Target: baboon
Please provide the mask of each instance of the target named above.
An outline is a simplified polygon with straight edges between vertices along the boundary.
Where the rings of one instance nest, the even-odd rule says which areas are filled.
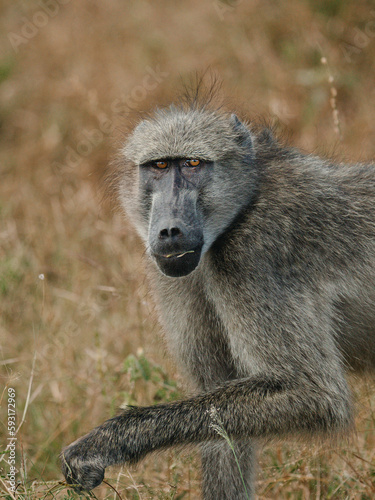
[[[255,442],[262,438],[339,433],[352,427],[352,401],[346,378],[347,370],[366,371],[375,368],[375,164],[337,164],[284,145],[270,129],[239,120],[237,116],[193,99],[190,104],[180,103],[157,109],[139,123],[129,136],[120,156],[118,190],[123,207],[145,243],[150,263],[150,274],[168,345],[180,369],[195,388],[196,393],[184,400],[147,407],[129,407],[63,450],[62,467],[67,481],[89,491],[101,483],[107,465],[138,462],[149,452],[177,445],[197,444],[201,448],[203,498],[213,500],[254,498]],[[218,429],[224,430],[233,443],[239,466],[232,451]]]

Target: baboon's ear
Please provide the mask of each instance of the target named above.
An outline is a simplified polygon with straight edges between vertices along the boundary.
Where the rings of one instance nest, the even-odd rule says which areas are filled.
[[[237,135],[237,139],[238,143],[246,149],[252,149],[253,144],[251,134],[247,127],[243,124],[235,114],[232,114],[230,119],[233,129]]]

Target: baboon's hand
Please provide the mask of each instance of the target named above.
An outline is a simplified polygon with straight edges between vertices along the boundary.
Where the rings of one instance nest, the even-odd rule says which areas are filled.
[[[61,464],[62,470],[67,482],[73,486],[76,491],[89,491],[93,489],[103,481],[104,477],[105,466],[102,457],[97,453],[90,450],[90,434],[74,442],[63,450],[61,454]]]
[[[105,422],[86,435],[71,444],[61,452],[61,466],[66,479],[75,489],[90,491],[103,481],[105,468],[109,466],[127,462],[132,463],[136,462],[155,447],[150,447],[150,443],[154,444],[151,438],[154,428],[152,424],[156,421],[153,415],[155,411],[154,406],[149,409],[145,408],[130,407],[121,414]],[[143,413],[150,414],[148,420],[149,424],[145,426],[145,420]]]

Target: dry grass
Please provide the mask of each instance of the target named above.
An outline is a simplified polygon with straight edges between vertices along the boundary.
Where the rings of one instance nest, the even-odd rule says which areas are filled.
[[[181,80],[186,81],[193,73],[210,67],[223,78],[225,90],[251,116],[263,115],[287,130],[294,145],[317,152],[332,151],[350,160],[375,157],[374,79],[375,39],[373,28],[375,13],[370,1],[247,1],[143,1],[66,2],[43,16],[39,2],[1,2],[0,77],[0,289],[1,395],[1,443],[6,443],[7,387],[16,388],[18,424],[29,401],[17,444],[18,488],[14,498],[73,498],[62,485],[54,485],[61,479],[57,457],[62,447],[112,414],[125,401],[144,404],[173,399],[181,392],[179,380],[164,351],[152,305],[149,301],[142,262],[143,249],[121,216],[100,205],[99,179],[114,151],[113,138],[120,140],[128,125],[128,108],[148,109],[149,104],[172,97]],[[356,435],[346,444],[318,446],[296,444],[267,446],[261,451],[260,498],[323,499],[366,499],[375,498],[375,443],[374,390],[356,382],[359,412]],[[195,454],[169,452],[150,457],[135,469],[111,470],[108,474],[122,498],[198,498],[199,476]],[[113,490],[105,485],[96,491],[97,498],[116,498]],[[333,110],[338,109],[342,141],[336,135]],[[33,29],[25,24],[25,17],[41,26]],[[2,483],[1,498],[12,498]],[[333,95],[329,74],[335,78]],[[329,71],[320,60],[326,56]]]

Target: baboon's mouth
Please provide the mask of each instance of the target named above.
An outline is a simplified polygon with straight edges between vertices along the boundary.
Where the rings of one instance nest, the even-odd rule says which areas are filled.
[[[180,277],[188,275],[196,268],[200,261],[202,244],[197,247],[189,250],[163,254],[154,254],[153,256],[160,270],[166,275],[172,277]]]
[[[173,257],[174,258],[180,258],[186,255],[187,254],[193,253],[196,251],[194,250],[190,250],[182,253],[177,254],[173,254],[163,255],[163,257],[168,258],[168,259]]]

